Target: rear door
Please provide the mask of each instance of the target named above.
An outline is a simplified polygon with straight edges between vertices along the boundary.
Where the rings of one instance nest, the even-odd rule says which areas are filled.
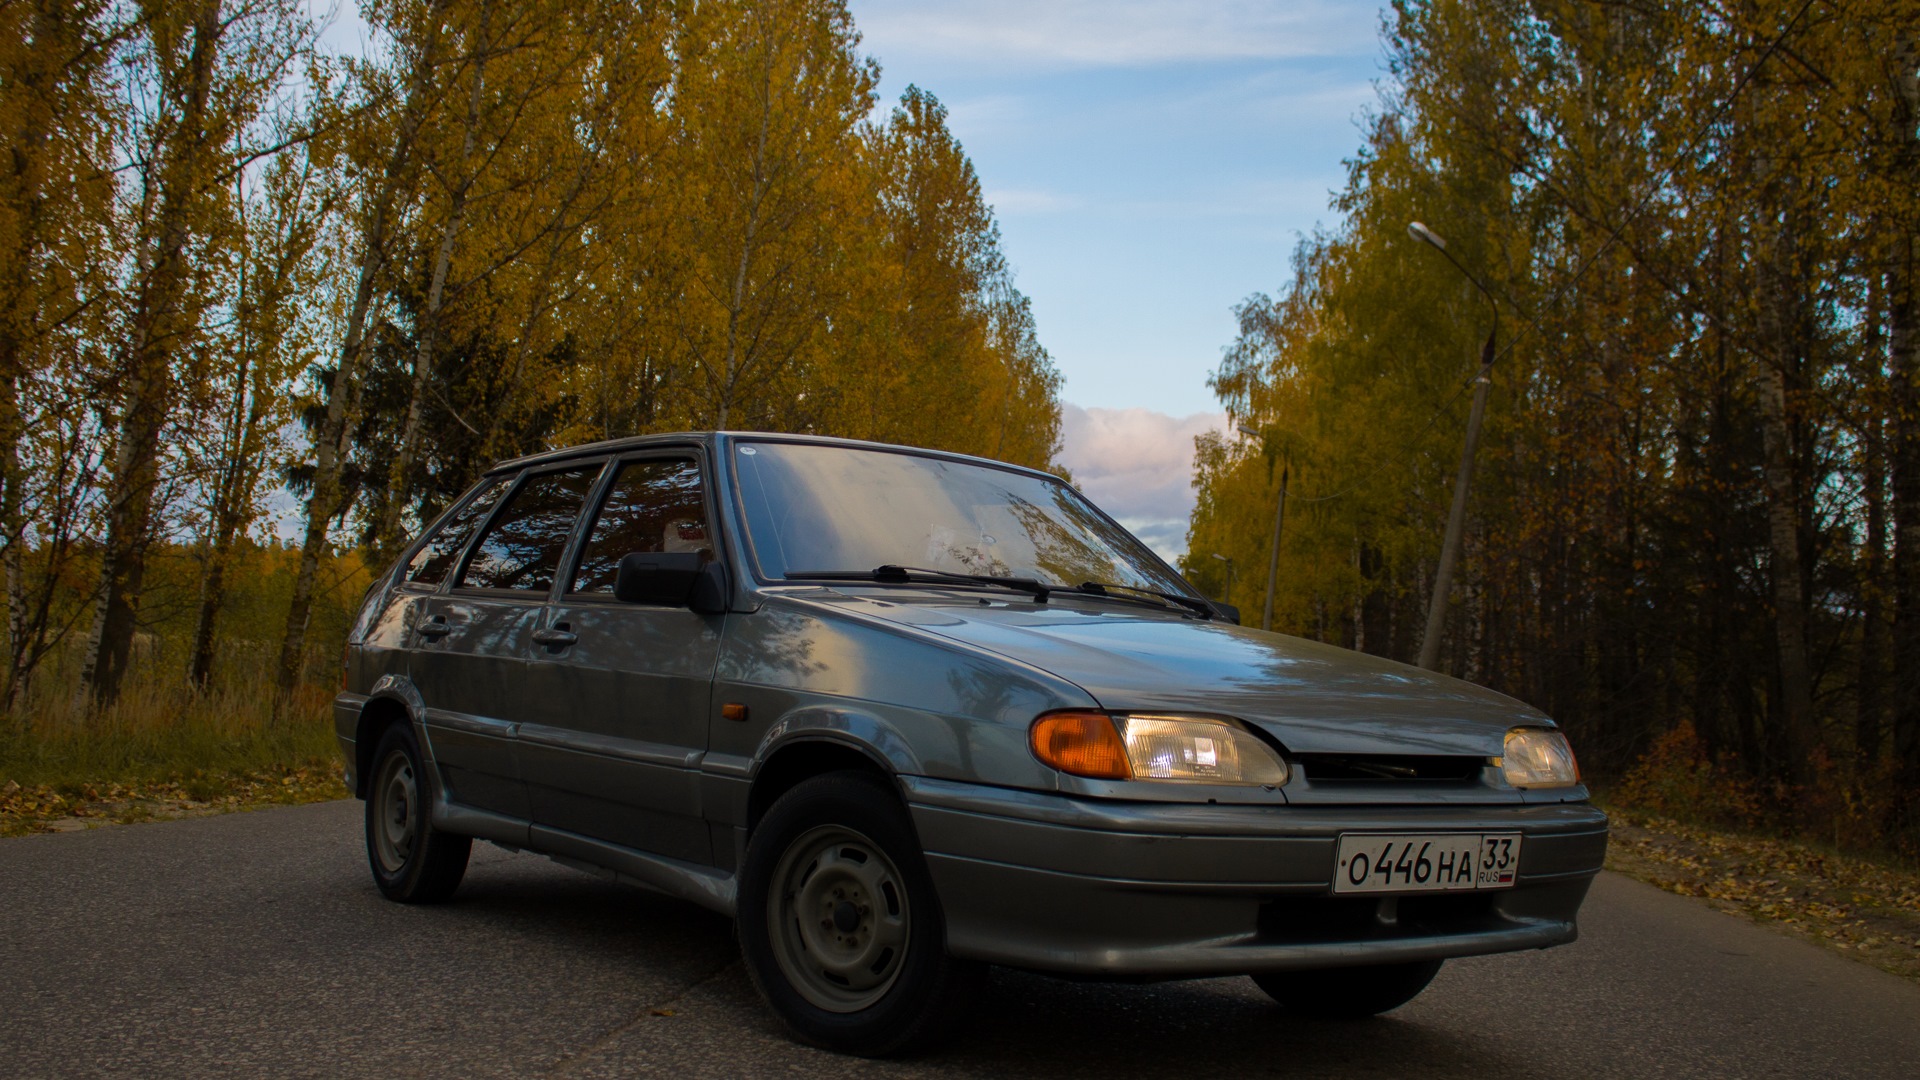
[[[413,552],[397,590],[405,641],[407,673],[418,689],[422,679],[431,679],[446,650],[446,637],[452,628],[443,594],[474,535],[498,506],[514,478],[511,474],[487,479]],[[445,723],[445,703],[427,699],[428,736],[434,758],[453,801],[501,812],[524,806],[524,796],[509,798],[507,788],[518,783],[509,743],[503,738],[489,738],[469,726]]]
[[[698,796],[697,767],[706,748],[711,687],[724,617],[673,607],[621,603],[612,594],[620,557],[633,552],[697,552],[713,558],[712,522],[699,457],[688,450],[621,459],[606,489],[561,595],[549,608],[545,638],[536,658],[537,714],[522,726],[519,747],[536,823],[679,859],[708,864],[712,851]]]
[[[412,678],[424,701],[429,738],[452,800],[527,821],[532,815],[514,751],[517,728],[529,712],[528,666],[536,646],[533,639],[573,531],[604,462],[597,461],[524,474],[468,551],[447,593],[428,599],[424,621],[416,628],[424,642],[414,656]]]

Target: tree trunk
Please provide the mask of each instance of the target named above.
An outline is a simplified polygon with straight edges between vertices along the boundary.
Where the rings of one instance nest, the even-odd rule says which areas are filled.
[[[1895,221],[1888,270],[1889,369],[1894,417],[1891,467],[1893,494],[1895,622],[1893,637],[1894,690],[1893,749],[1904,787],[1911,791],[1920,785],[1920,220]],[[1920,138],[1916,138],[1915,125],[1920,116],[1920,49],[1909,38],[1899,51],[1901,108],[1894,111],[1902,150],[1896,158],[1909,178],[1920,165]]]
[[[0,298],[6,309],[0,317],[0,561],[4,561],[6,592],[7,667],[0,675],[0,711],[12,711],[24,654],[24,587],[20,546],[24,542],[19,447],[25,429],[20,406],[20,384],[28,370],[30,328],[35,321],[41,290],[33,275],[43,243],[40,224],[45,198],[41,179],[45,164],[40,160],[46,137],[43,111],[28,110],[10,153],[9,189],[15,194],[17,241],[4,268],[5,282]],[[46,49],[61,13],[42,7],[34,12],[31,33],[38,48]],[[27,70],[22,89],[32,98],[50,100],[52,73],[35,65]]]
[[[464,226],[467,203],[475,178],[468,169],[476,147],[485,82],[486,56],[491,46],[488,35],[490,7],[483,0],[479,12],[479,38],[472,50],[473,76],[466,110],[459,182],[449,191],[448,213],[437,248],[426,302],[417,327],[408,405],[397,451],[389,473],[389,486],[374,536],[376,560],[384,560],[400,545],[400,516],[412,486],[413,465],[418,453],[426,390],[433,368],[433,356],[452,255]]]
[[[200,608],[190,655],[189,678],[192,685],[203,692],[210,686],[214,652],[213,645],[217,620],[225,598],[225,576],[230,554],[230,546],[216,543],[209,553],[209,561],[202,584]]]
[[[216,59],[226,27],[218,3],[208,3],[196,13],[182,112],[154,176],[155,225],[146,242],[125,370],[127,378],[112,470],[109,479],[108,525],[94,615],[79,689],[101,708],[116,700],[131,657],[159,474],[160,441],[173,406],[173,360],[190,329],[186,303],[190,273],[185,252],[194,228],[190,219],[211,153],[208,111]]]
[[[1880,409],[1884,407],[1885,397],[1870,397],[1861,441],[1863,494],[1866,533],[1859,592],[1861,599],[1861,629],[1856,681],[1855,756],[1860,765],[1870,768],[1879,759],[1885,735],[1885,707],[1884,678],[1888,633],[1884,599],[1887,568],[1887,530],[1885,432]],[[1877,289],[1870,292],[1867,334],[1860,369],[1870,373],[1871,385],[1882,381],[1874,377],[1884,370],[1881,306]]]
[[[234,380],[235,412],[245,406],[245,417],[234,416],[230,448],[214,498],[207,565],[203,577],[200,606],[189,662],[189,677],[193,685],[204,690],[210,685],[216,624],[226,596],[226,573],[232,559],[232,549],[244,524],[250,517],[257,470],[253,461],[260,427],[265,418],[265,397],[256,389],[249,400],[247,392],[251,365],[246,355],[250,346],[243,340],[241,347],[242,356]]]
[[[1894,682],[1893,751],[1907,782],[1920,781],[1920,291],[1913,240],[1909,237],[1889,278],[1889,362],[1894,419],[1891,451],[1894,597],[1893,658]]]
[[[1800,783],[1809,779],[1813,746],[1811,682],[1807,643],[1807,615],[1802,578],[1795,477],[1792,470],[1784,375],[1778,362],[1770,358],[1762,360],[1758,397],[1762,415],[1769,532],[1769,564],[1781,693],[1779,712],[1790,774]]]
[[[24,431],[18,401],[19,343],[7,330],[0,330],[0,562],[4,567],[6,608],[4,670],[0,670],[0,714],[11,713],[27,668],[25,580],[22,551],[25,529],[20,487],[22,477],[19,460],[19,440]]]
[[[329,389],[327,412],[315,441],[315,468],[312,493],[308,501],[301,553],[284,628],[276,679],[280,692],[289,693],[300,681],[318,563],[326,549],[329,522],[341,510],[342,472],[350,446],[352,406],[360,390],[359,369],[372,299],[387,260],[388,233],[399,192],[410,165],[425,111],[441,35],[441,15],[450,0],[435,0],[429,13],[429,37],[420,50],[409,73],[407,96],[393,147],[378,187],[370,195],[371,206],[361,236],[362,249],[354,298],[348,312],[338,365]]]
[[[138,619],[138,603],[144,580],[146,549],[151,536],[153,503],[159,477],[158,453],[162,422],[171,408],[172,390],[165,351],[152,346],[150,333],[136,333],[135,372],[125,399],[125,413],[119,430],[109,489],[108,526],[94,608],[94,617],[81,674],[81,692],[91,698],[94,707],[104,707],[116,700],[128,667]]]

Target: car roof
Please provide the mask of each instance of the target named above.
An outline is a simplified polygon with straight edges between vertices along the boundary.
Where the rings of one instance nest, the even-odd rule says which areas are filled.
[[[542,465],[582,457],[667,446],[685,446],[691,443],[714,445],[730,440],[773,441],[905,453],[1009,470],[1047,479],[1060,480],[1058,476],[1044,471],[983,457],[905,445],[804,434],[732,430],[726,431],[694,431],[653,434],[577,445],[499,462],[487,471],[487,475],[517,471],[530,465]]]

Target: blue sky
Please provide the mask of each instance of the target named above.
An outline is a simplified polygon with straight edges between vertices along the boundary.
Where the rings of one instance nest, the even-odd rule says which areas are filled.
[[[1204,381],[1233,335],[1232,304],[1283,283],[1296,237],[1331,219],[1328,195],[1344,183],[1343,161],[1360,145],[1355,120],[1375,98],[1373,81],[1381,75],[1377,7],[1363,3],[1251,3],[1240,0],[1018,2],[1014,0],[851,0],[865,49],[884,66],[883,106],[912,82],[936,94],[951,110],[950,126],[974,162],[1001,224],[1004,248],[1035,308],[1040,334],[1066,378],[1065,399],[1083,407],[1145,408],[1181,416],[1215,408]]]
[[[850,0],[865,50],[883,64],[883,109],[911,82],[935,94],[950,108],[950,127],[973,161],[1001,226],[1003,247],[1033,305],[1041,338],[1065,377],[1062,460],[1088,495],[1169,559],[1181,555],[1194,498],[1190,484],[1193,438],[1226,422],[1205,382],[1236,331],[1230,308],[1249,294],[1281,287],[1298,237],[1336,219],[1328,206],[1361,139],[1357,121],[1374,101],[1382,73],[1378,7],[1368,3],[1195,0]]]

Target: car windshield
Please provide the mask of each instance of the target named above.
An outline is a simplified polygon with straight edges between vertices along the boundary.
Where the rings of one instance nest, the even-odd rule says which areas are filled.
[[[763,578],[777,580],[807,572],[863,572],[889,565],[961,574],[1036,579],[1048,585],[1070,587],[1092,582],[1192,596],[1190,588],[1158,562],[1136,538],[1106,518],[1067,483],[1014,471],[899,452],[800,443],[748,442],[736,445],[734,460],[741,503],[758,571]]]

